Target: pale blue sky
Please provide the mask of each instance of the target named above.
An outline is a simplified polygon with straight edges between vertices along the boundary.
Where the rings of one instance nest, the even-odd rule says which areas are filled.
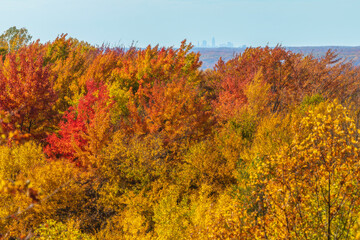
[[[138,46],[142,47],[148,44],[159,44],[163,46],[178,46],[181,40],[185,39],[196,44],[206,39],[211,44],[211,38],[215,36],[216,44],[232,41],[236,47],[244,44],[254,46],[275,45],[279,43],[285,46],[302,46],[337,45],[360,46],[360,0],[150,0],[26,0],[1,0],[0,33],[12,26],[26,27],[35,39],[39,38],[43,42],[54,39],[58,34],[67,33],[71,36],[95,44],[108,43],[129,45],[132,41],[136,41]]]

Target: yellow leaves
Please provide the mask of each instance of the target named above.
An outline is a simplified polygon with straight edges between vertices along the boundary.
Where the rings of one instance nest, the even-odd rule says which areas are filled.
[[[26,174],[31,172],[34,167],[43,165],[46,163],[44,154],[42,152],[42,148],[38,145],[31,141],[29,141],[22,145],[16,145],[10,148],[6,146],[0,146],[0,177],[5,179],[9,178],[15,180],[18,173]]]
[[[189,227],[190,223],[189,215],[190,211],[188,204],[188,199],[181,196],[181,188],[174,186],[170,186],[164,193],[158,204],[155,206],[154,210],[155,232],[159,239],[183,239],[184,230]]]
[[[65,224],[64,224],[60,222],[57,222],[53,220],[47,220],[46,222],[35,229],[35,233],[37,234],[37,239],[42,240],[46,240],[50,239],[57,240],[67,239],[72,240],[80,239],[85,240],[91,240],[95,239],[95,238],[86,234],[81,233],[79,223],[72,219]]]
[[[266,183],[265,198],[268,204],[267,214],[277,220],[272,223],[273,229],[269,230],[269,235],[276,236],[276,231],[283,231],[283,237],[298,236],[303,233],[305,239],[324,238],[327,232],[326,224],[330,224],[327,219],[332,219],[330,232],[341,233],[343,228],[340,222],[352,219],[358,214],[358,210],[350,210],[354,200],[358,204],[358,190],[349,187],[360,183],[358,169],[359,161],[357,156],[360,148],[355,131],[355,127],[347,109],[340,105],[337,101],[321,103],[316,107],[307,112],[306,116],[293,123],[293,129],[295,136],[290,146],[285,146],[272,157],[266,158],[267,166],[273,166],[270,177]],[[259,183],[263,183],[259,178]],[[347,214],[345,218],[343,212]]]
[[[165,163],[167,162],[167,153],[162,144],[160,139],[152,136],[144,137],[128,137],[121,131],[115,132],[115,134],[109,146],[104,150],[103,155],[98,159],[102,159],[99,173],[101,177],[107,180],[99,193],[101,196],[100,200],[107,209],[117,209],[120,203],[124,203],[125,199],[127,199],[125,204],[129,204],[127,201],[137,201],[136,194],[138,194],[143,204],[145,200],[141,196],[141,190],[145,191],[143,194],[150,197],[146,200],[151,202],[151,197],[157,198],[157,193],[149,193],[152,191],[156,191],[157,181],[164,182],[160,181],[162,177],[166,178],[166,172],[168,167]],[[136,195],[124,199],[123,194],[127,195],[131,194]],[[150,190],[150,185],[152,190]]]
[[[261,234],[257,225],[261,220],[260,219],[256,222],[252,213],[243,208],[239,203],[238,199],[231,197],[229,192],[227,191],[222,192],[218,198],[212,198],[210,194],[212,189],[207,185],[203,185],[200,190],[198,196],[193,196],[191,207],[192,209],[191,215],[192,224],[188,229],[187,239],[247,239],[260,238]]]
[[[64,121],[69,122],[82,114],[88,116],[95,114],[91,121],[87,117],[80,126],[74,123],[74,131],[87,131],[79,135],[86,144],[82,147],[74,147],[74,160],[92,167],[91,171],[84,172],[59,158],[61,151],[53,156],[54,161],[47,162],[40,146],[31,142],[10,147],[0,146],[0,217],[26,209],[35,199],[25,195],[24,184],[29,179],[41,202],[22,215],[20,219],[11,219],[0,226],[9,229],[41,229],[38,238],[62,237],[70,240],[68,233],[84,238],[79,229],[92,233],[99,239],[325,239],[328,225],[333,235],[338,237],[360,211],[359,168],[359,144],[357,122],[351,117],[350,112],[337,101],[327,102],[318,94],[308,98],[303,95],[313,92],[323,92],[329,100],[329,91],[320,91],[324,86],[312,86],[304,92],[298,91],[308,87],[309,72],[291,74],[290,67],[294,66],[300,72],[306,69],[297,65],[313,62],[288,53],[283,49],[249,50],[245,55],[225,64],[220,62],[215,71],[199,72],[199,55],[191,52],[191,44],[182,43],[180,49],[151,47],[144,49],[96,49],[64,36],[45,46],[44,64],[51,69],[51,81],[60,98],[52,109],[62,113],[72,104],[77,110]],[[87,91],[84,84],[89,79],[105,84],[116,103],[105,102],[101,105],[97,100],[89,111],[80,111],[87,109],[79,100]],[[278,61],[283,56],[287,57],[280,74]],[[88,99],[101,98],[102,92],[96,90]],[[63,149],[76,144],[72,136],[69,145],[58,146]],[[218,106],[209,104],[212,98],[220,101]],[[304,103],[294,110],[295,106],[302,98]],[[326,76],[318,69],[313,69],[321,77]],[[1,180],[10,177],[16,182]],[[41,125],[38,130],[45,131],[45,127]]]
[[[6,195],[10,194],[14,195],[20,192],[24,192],[25,188],[29,187],[29,183],[31,182],[25,183],[20,180],[15,182],[8,179],[0,179],[0,194],[2,194]]]
[[[293,120],[290,115],[283,116],[279,114],[275,114],[262,118],[260,122],[254,137],[253,143],[251,147],[251,151],[253,155],[252,158],[254,158],[259,155],[261,157],[265,155],[269,155],[277,153],[281,147],[290,143],[292,139],[291,129],[290,124]]]
[[[264,112],[267,108],[269,97],[269,91],[271,87],[271,85],[263,80],[263,75],[260,69],[255,75],[252,81],[250,82],[245,91],[245,96],[246,94],[248,104],[247,107],[255,114],[259,114]]]
[[[60,113],[65,112],[68,108],[70,106],[77,103],[85,87],[85,82],[88,78],[84,80],[85,72],[91,70],[90,65],[94,59],[98,50],[88,44],[72,38],[67,38],[67,35],[61,35],[51,43],[47,43],[44,47],[44,52],[46,53],[45,60],[50,69],[51,74],[50,76],[50,80],[53,84],[53,88],[58,96],[55,106],[56,111]]]
[[[124,209],[121,213],[110,218],[107,221],[106,227],[96,234],[97,239],[112,239],[116,240],[118,239],[125,240],[123,239],[129,240],[133,239],[134,240],[141,239],[139,240],[152,239],[152,233],[147,231],[149,227],[146,217],[134,206],[130,205]]]
[[[76,169],[72,166],[63,162],[56,162],[56,163],[37,166],[33,167],[27,174],[20,173],[16,182],[7,184],[7,194],[3,191],[0,200],[0,219],[9,218],[5,226],[0,226],[4,232],[7,229],[15,228],[14,236],[22,229],[37,226],[47,218],[57,219],[65,217],[57,215],[59,210],[67,208],[70,211],[75,211],[80,205],[84,207],[84,202],[81,203],[80,199],[85,199],[82,188],[69,181],[71,178],[75,179],[76,173]]]

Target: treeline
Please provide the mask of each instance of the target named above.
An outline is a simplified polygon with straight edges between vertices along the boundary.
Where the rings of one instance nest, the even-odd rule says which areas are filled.
[[[62,34],[51,43],[32,42],[27,30],[13,27],[0,36],[0,112],[1,116],[0,177],[0,236],[4,239],[352,239],[360,236],[360,158],[359,129],[360,69],[340,59],[331,51],[321,58],[296,54],[281,47],[249,48],[226,63],[220,59],[214,69],[202,71],[198,53],[191,52],[192,45],[182,41],[180,48],[150,47],[145,49],[97,47]]]

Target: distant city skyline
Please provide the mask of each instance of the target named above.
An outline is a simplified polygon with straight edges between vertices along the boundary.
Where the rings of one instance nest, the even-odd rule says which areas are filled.
[[[195,47],[200,48],[217,48],[221,47],[232,48],[246,48],[246,45],[244,44],[238,45],[234,45],[232,42],[228,41],[224,43],[216,44],[216,40],[215,37],[212,37],[211,40],[211,46],[210,43],[209,45],[207,40],[202,40],[200,45],[200,41],[197,41],[197,44],[193,44]]]
[[[285,46],[360,46],[360,31],[357,31],[360,20],[360,1],[356,0],[223,0],[123,0],[104,0],[100,2],[96,0],[65,0],[61,1],[47,0],[2,0],[1,6],[2,12],[0,16],[0,33],[13,26],[27,28],[34,39],[38,39],[42,42],[54,40],[60,34],[67,33],[72,37],[94,44],[100,45],[104,43],[129,46],[134,43],[139,47],[145,47],[149,44],[164,46],[179,46],[181,41],[185,39],[195,45],[201,44],[206,40],[209,47],[213,46],[212,38],[215,38],[215,46],[225,46],[229,43],[236,47],[244,45],[251,46],[274,46],[278,44]]]

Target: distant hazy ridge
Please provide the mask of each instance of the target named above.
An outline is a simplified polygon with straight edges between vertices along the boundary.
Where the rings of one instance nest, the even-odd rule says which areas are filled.
[[[317,57],[321,57],[330,49],[338,53],[340,58],[344,58],[350,61],[353,61],[355,65],[360,65],[360,46],[354,47],[329,46],[318,47],[314,47],[308,46],[310,47],[286,47],[286,49],[290,50],[296,53],[302,53],[306,55],[308,54],[312,54]],[[200,60],[203,62],[202,69],[213,68],[221,56],[224,61],[231,59],[235,54],[243,52],[246,48],[194,48],[193,51],[196,52],[200,52],[201,55]]]

